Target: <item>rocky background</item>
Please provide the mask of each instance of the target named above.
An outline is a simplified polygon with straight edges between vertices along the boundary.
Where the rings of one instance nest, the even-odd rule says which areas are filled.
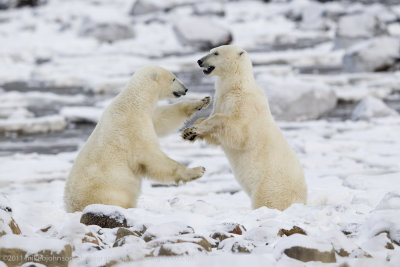
[[[271,265],[279,263],[294,266],[310,261],[367,265],[400,265],[398,217],[400,206],[400,2],[396,0],[319,1],[303,0],[260,1],[127,0],[0,0],[0,265],[14,266],[30,262],[47,266],[112,266],[134,261],[153,266],[186,265],[186,257],[209,266]],[[160,65],[176,73],[189,89],[188,100],[213,94],[213,79],[203,75],[195,62],[210,49],[223,44],[236,44],[247,50],[251,56],[257,81],[265,91],[273,114],[303,163],[309,188],[309,206],[296,205],[283,212],[264,208],[252,211],[248,198],[235,181],[224,155],[218,148],[184,142],[175,134],[160,141],[163,148],[172,158],[189,165],[203,165],[209,170],[202,179],[185,185],[171,186],[145,181],[137,209],[125,210],[115,207],[92,205],[84,213],[66,214],[62,202],[64,182],[79,148],[86,140],[105,107],[122,88],[136,69],[147,64]],[[172,256],[182,256],[169,261],[162,256]],[[197,115],[208,116],[210,108]]]

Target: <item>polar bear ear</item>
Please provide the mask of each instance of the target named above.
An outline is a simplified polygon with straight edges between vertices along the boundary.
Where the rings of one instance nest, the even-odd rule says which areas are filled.
[[[153,72],[151,75],[151,78],[155,81],[159,80],[158,79],[158,73],[157,72]]]
[[[241,51],[240,53],[239,51],[239,56],[242,56],[245,52],[246,51]]]

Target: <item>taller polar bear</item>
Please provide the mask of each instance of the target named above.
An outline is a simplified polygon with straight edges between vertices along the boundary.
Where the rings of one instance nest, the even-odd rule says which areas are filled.
[[[156,107],[157,101],[161,99],[178,97],[184,95],[187,90],[179,80],[170,72],[160,67],[154,66],[148,66],[139,70],[134,74],[126,87],[112,102],[105,110],[99,122],[76,159],[66,183],[64,198],[67,212],[82,211],[87,205],[96,203],[114,205],[129,208],[135,207],[137,198],[140,192],[141,182],[143,176],[163,182],[191,181],[202,176],[205,170],[203,167],[189,168],[167,157],[160,149],[157,137],[167,134],[180,128],[186,120],[197,111],[207,106],[210,101],[209,96],[199,101],[186,101],[164,106]]]
[[[207,55],[199,60],[198,63],[206,75],[217,76],[213,111],[208,119],[199,119],[192,128],[186,129],[183,133],[183,138],[188,140],[205,139],[208,143],[221,146],[230,163],[236,178],[252,200],[253,209],[263,206],[283,210],[295,203],[306,203],[307,197],[307,190],[302,167],[294,152],[289,146],[271,114],[266,96],[256,83],[253,73],[251,60],[246,52],[239,47],[230,45],[215,48]]]

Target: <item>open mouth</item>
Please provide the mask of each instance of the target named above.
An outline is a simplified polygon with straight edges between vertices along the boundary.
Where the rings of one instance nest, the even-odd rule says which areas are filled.
[[[207,66],[209,67],[204,67],[203,69],[203,73],[207,75],[211,73],[215,68],[214,66]]]
[[[174,91],[173,94],[174,96],[178,98],[184,95],[186,95],[186,92],[178,92]]]

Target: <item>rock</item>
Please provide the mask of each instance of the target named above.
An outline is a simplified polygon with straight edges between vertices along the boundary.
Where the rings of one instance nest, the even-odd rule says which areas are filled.
[[[399,114],[394,110],[390,108],[381,100],[371,96],[369,96],[360,101],[360,102],[355,108],[352,113],[351,118],[353,120],[369,120],[373,118],[385,117],[390,116],[398,116]]]
[[[262,77],[258,79],[260,85],[265,89],[269,102],[271,112],[274,117],[279,120],[294,121],[317,119],[333,110],[336,107],[337,99],[335,92],[325,84],[316,82],[305,82],[295,79],[277,80]]]
[[[119,239],[114,242],[113,247],[119,247],[123,246],[127,244],[139,244],[141,248],[142,247],[145,247],[145,242],[144,240],[136,236],[132,235],[128,235]]]
[[[343,58],[342,65],[343,70],[347,72],[361,72],[380,71],[384,71],[400,69],[400,41],[398,38],[388,37],[381,37],[372,39],[371,39],[353,46],[346,52]]]
[[[2,260],[9,266],[19,266],[27,262],[33,262],[46,265],[44,266],[68,266],[68,262],[72,259],[72,247],[64,241],[56,239],[52,239],[32,237],[25,237],[18,235],[6,235],[0,238],[0,255],[2,256]]]
[[[149,227],[148,228],[145,232],[142,237],[146,242],[148,242],[157,238],[161,237],[176,236],[186,234],[193,234],[195,230],[191,227],[181,223],[177,222],[169,222],[171,223],[166,223],[158,225],[153,225]]]
[[[44,4],[48,1],[44,0],[0,0],[0,10],[5,9],[13,8],[30,7],[36,7]]]
[[[255,245],[250,241],[240,238],[228,238],[219,243],[218,248],[220,250],[230,251],[234,253],[251,253],[251,252],[255,247]]]
[[[87,232],[82,240],[82,243],[91,243],[96,245],[99,246],[99,240],[92,234],[94,233],[89,232],[88,234]]]
[[[202,17],[186,17],[179,20],[175,23],[174,28],[178,38],[182,43],[183,45],[187,45],[203,50],[209,50],[217,46],[230,44],[232,41],[232,34],[226,29],[213,22],[210,18]]]
[[[201,246],[197,244],[191,243],[176,243],[172,244],[165,244],[155,249],[154,250],[152,254],[154,256],[177,256],[190,255],[194,255],[205,252],[205,249]]]
[[[137,232],[130,231],[129,229],[123,228],[122,227],[117,230],[116,239],[116,241],[121,238],[127,236],[132,235],[137,237],[141,237],[140,236]]]
[[[316,249],[297,246],[295,246],[284,250],[284,254],[291,258],[293,258],[304,262],[315,261],[319,261],[325,263],[335,263],[336,261],[335,250],[333,249],[330,251],[320,251]]]
[[[400,194],[396,192],[387,192],[378,204],[375,209],[376,210],[400,210]]]
[[[0,212],[0,237],[4,235],[9,234],[20,235],[21,233],[21,231],[18,225],[15,221],[11,216],[10,214],[2,210]]]
[[[216,243],[211,240],[210,241],[203,236],[192,234],[185,234],[185,235],[163,238],[156,239],[151,241],[147,243],[148,247],[153,248],[159,247],[165,244],[186,243],[191,243],[199,245],[205,249],[203,250],[210,252],[213,246],[214,248]]]
[[[284,229],[280,229],[278,233],[278,234],[281,238],[283,235],[288,236],[290,236],[294,234],[298,234],[307,235],[305,231],[301,228],[297,226],[293,226],[292,229],[288,230]]]
[[[339,19],[336,33],[335,46],[337,48],[349,47],[349,46],[353,45],[361,40],[383,35],[387,33],[387,29],[385,25],[375,14],[371,13],[360,13],[358,14],[354,14],[343,16]]]
[[[238,235],[242,235],[243,232],[246,231],[246,228],[242,225],[235,223],[223,223],[224,228],[225,226],[225,231],[229,233],[237,234]]]
[[[127,220],[124,214],[124,209],[119,207],[114,206],[102,205],[98,204],[94,204],[86,207],[83,212],[81,217],[80,222],[86,225],[97,225],[103,228],[128,227]]]
[[[80,35],[86,37],[92,37],[96,39],[101,42],[107,42],[111,43],[119,40],[128,39],[134,38],[135,36],[133,28],[129,25],[115,22],[103,22],[97,23],[91,22],[87,22],[80,31]]]
[[[227,232],[222,232],[216,231],[218,232],[214,232],[209,236],[212,238],[218,241],[219,242],[220,242],[228,238],[234,237],[234,235],[226,233]]]

